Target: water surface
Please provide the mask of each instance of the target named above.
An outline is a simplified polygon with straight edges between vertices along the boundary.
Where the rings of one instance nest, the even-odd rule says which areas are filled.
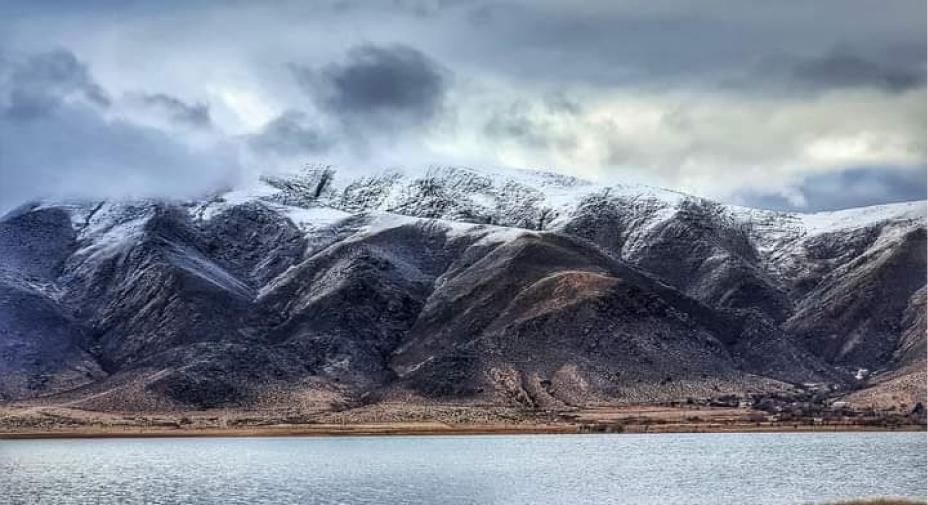
[[[795,504],[865,496],[926,497],[926,438],[924,433],[770,433],[766,434],[566,435],[300,438],[188,438],[0,441],[0,503],[109,504],[147,503],[242,504],[609,504]]]

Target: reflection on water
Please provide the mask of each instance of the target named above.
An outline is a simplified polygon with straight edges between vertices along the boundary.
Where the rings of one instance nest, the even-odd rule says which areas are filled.
[[[926,439],[924,433],[798,433],[792,434],[547,435],[527,436],[151,439],[0,441],[0,503],[62,503],[343,504],[784,504],[816,502],[859,496],[893,496],[926,497]]]

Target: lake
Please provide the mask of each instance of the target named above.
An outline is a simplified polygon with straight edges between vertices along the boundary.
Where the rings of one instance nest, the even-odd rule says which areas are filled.
[[[285,438],[193,438],[20,440],[0,441],[0,503],[107,504],[145,503],[252,504],[580,504],[795,504],[865,496],[926,497],[926,437],[924,433],[760,433],[748,434],[568,435]]]

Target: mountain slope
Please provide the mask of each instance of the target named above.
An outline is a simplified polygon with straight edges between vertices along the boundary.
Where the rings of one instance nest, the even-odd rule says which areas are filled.
[[[615,402],[647,402],[788,391],[804,383],[828,383],[844,389],[924,373],[923,303],[925,284],[925,203],[919,202],[807,215],[743,209],[641,185],[600,186],[574,178],[536,172],[491,173],[447,167],[413,175],[396,172],[346,179],[329,167],[318,167],[292,177],[267,177],[259,184],[197,201],[47,202],[26,206],[0,219],[0,346],[3,369],[0,398],[60,403],[87,409],[127,411],[183,410],[222,407],[322,410],[385,400],[457,402],[552,408]],[[862,383],[855,378],[861,368],[874,374]]]

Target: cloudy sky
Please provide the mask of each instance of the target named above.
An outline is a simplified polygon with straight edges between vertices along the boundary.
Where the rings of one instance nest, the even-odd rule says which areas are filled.
[[[347,171],[436,164],[547,169],[604,182],[640,181],[729,202],[777,209],[818,210],[926,198],[926,4],[925,0],[510,1],[426,0],[364,1],[55,1],[7,0],[0,3],[0,209],[42,195],[113,196],[186,196],[253,178],[259,172],[292,170],[308,162],[333,162]]]

